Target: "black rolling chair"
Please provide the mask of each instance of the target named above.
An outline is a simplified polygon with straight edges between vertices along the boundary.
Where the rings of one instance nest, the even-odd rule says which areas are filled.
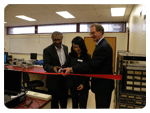
[[[26,88],[29,89],[27,88],[31,89],[35,89],[35,87],[40,87],[44,86],[44,83],[43,82],[39,80],[35,80],[31,81],[30,80],[28,73],[24,72],[23,73],[23,84],[25,88],[25,82],[26,84],[27,82],[27,87]]]

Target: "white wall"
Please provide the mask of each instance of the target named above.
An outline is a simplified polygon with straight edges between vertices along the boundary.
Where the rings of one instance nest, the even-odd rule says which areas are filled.
[[[116,37],[116,54],[118,50],[127,50],[127,33],[104,33],[104,37]],[[82,38],[86,37],[90,37],[89,33],[63,33],[64,40],[64,44],[68,46],[69,51],[70,53],[71,43],[72,39],[77,36],[81,36]],[[9,52],[9,39],[12,38],[20,38],[29,37],[27,36],[31,37],[31,35],[6,35],[6,29],[5,27],[4,42],[4,47],[6,52]],[[28,54],[10,54],[14,57],[12,58],[24,58],[26,60],[30,60],[30,55]],[[47,37],[49,35],[50,39],[51,38],[51,34],[42,34],[39,35],[36,34],[32,35],[32,37],[43,36],[43,37],[45,36]],[[39,60],[43,59],[43,56],[42,55],[38,55],[37,58]]]
[[[127,50],[127,33],[106,33],[105,32],[104,37],[116,37],[116,50]],[[63,34],[64,40],[64,44],[68,46],[69,50],[70,53],[71,43],[72,39],[77,36],[81,36],[82,38],[86,37],[90,37],[89,33],[65,33]],[[4,45],[5,51],[9,52],[9,39],[12,38],[19,38],[28,37],[28,35],[6,35],[5,33],[4,40]],[[30,55],[28,54],[12,54],[13,56],[13,58],[20,58],[22,57],[26,59],[24,60],[28,60],[30,59]],[[42,59],[42,55],[38,55],[38,59],[37,57],[38,60]],[[46,34],[41,34],[41,36],[43,36]],[[49,35],[51,39],[51,34],[49,34]],[[34,35],[32,37],[36,36],[35,37],[38,35]],[[29,35],[30,37],[32,36],[30,35]],[[47,33],[46,36],[48,35]]]
[[[140,16],[140,12],[144,13],[145,6],[140,4],[141,5],[136,4],[138,5],[135,5],[133,9],[129,18],[129,26],[130,32],[129,47],[129,51],[133,52],[131,53],[142,54],[146,54],[146,35],[144,31],[143,32],[144,20],[144,15],[142,14],[142,16]]]

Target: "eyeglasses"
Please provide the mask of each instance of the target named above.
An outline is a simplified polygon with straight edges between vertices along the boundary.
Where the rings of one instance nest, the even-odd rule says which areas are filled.
[[[89,35],[91,35],[95,34],[95,32],[90,32]]]
[[[62,41],[62,39],[53,39],[53,41]]]

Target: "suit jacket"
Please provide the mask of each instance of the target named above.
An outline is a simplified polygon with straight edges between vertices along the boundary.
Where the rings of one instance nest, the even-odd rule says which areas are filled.
[[[69,89],[70,88],[77,88],[81,83],[84,87],[83,91],[85,89],[89,89],[90,88],[89,83],[89,77],[82,76],[78,76],[68,75],[67,78],[67,82],[66,83]],[[86,55],[88,56],[83,57],[82,54],[79,58],[76,56],[71,55],[71,52],[68,56],[68,57],[65,63],[62,67],[62,68],[75,66],[85,62],[87,62],[91,60],[91,55],[89,54]],[[80,59],[80,61],[77,60]],[[82,74],[81,72],[80,74]]]
[[[61,66],[60,63],[59,58],[57,54],[57,52],[53,44],[47,47],[43,50],[43,67],[46,72],[54,72],[53,69],[54,66]],[[65,84],[65,79],[67,78],[60,76],[62,75],[56,75],[58,76],[54,75],[47,75],[46,80],[46,87],[49,89],[54,90],[58,90],[60,87],[60,85]],[[64,45],[62,45],[63,47],[66,58],[67,60],[68,52],[68,47]]]
[[[93,56],[91,62],[83,64],[79,66],[75,66],[71,68],[74,70],[72,71],[76,73],[79,72],[86,72],[87,70],[91,70],[93,74],[113,74],[112,71],[112,62],[113,54],[112,49],[108,42],[107,43],[106,39],[102,39],[101,41],[96,47],[93,53]],[[98,78],[92,78],[91,83],[91,88],[92,92],[98,94],[102,94],[111,93],[114,88],[114,80]]]

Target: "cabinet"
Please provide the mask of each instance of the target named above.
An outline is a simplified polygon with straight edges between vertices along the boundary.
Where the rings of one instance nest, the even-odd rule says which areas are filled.
[[[135,54],[125,51],[118,51],[117,54],[117,63],[116,74],[118,75],[122,75],[122,81],[116,80],[116,88],[115,92],[116,96],[116,108],[141,108],[146,105],[146,55],[140,54]],[[140,61],[144,61],[145,63],[139,63]]]

